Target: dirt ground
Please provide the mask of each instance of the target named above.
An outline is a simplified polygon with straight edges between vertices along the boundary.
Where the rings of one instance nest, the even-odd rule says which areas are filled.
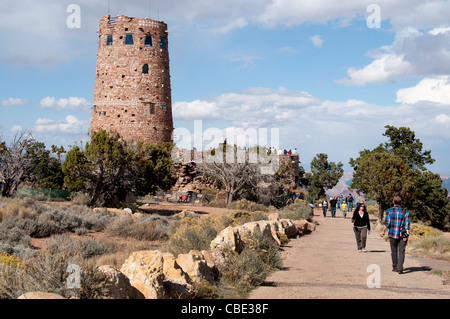
[[[316,231],[308,235],[291,240],[289,244],[283,248],[283,269],[275,272],[268,277],[263,285],[251,292],[249,299],[307,299],[311,298],[334,299],[450,299],[450,283],[445,284],[442,272],[450,270],[450,262],[414,257],[407,254],[404,265],[405,270],[402,275],[392,271],[389,243],[379,236],[379,233],[373,230],[368,237],[366,246],[367,252],[358,252],[350,218],[344,219],[338,210],[337,218],[323,217],[320,211],[316,209],[314,218],[319,224]]]

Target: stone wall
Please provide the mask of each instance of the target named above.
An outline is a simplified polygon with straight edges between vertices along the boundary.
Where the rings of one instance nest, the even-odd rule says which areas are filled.
[[[91,131],[95,132],[100,130],[115,131],[126,141],[141,141],[158,144],[172,141],[173,126],[167,26],[164,22],[147,19],[132,18],[121,15],[114,17],[108,16],[103,17],[100,22],[99,33],[99,45],[97,59],[97,64],[91,125]]]

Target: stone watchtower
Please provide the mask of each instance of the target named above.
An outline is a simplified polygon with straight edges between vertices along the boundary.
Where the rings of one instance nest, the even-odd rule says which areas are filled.
[[[92,133],[102,130],[118,132],[123,140],[128,142],[139,141],[158,144],[172,141],[173,126],[169,64],[167,24],[147,18],[143,19],[132,18],[121,15],[115,17],[107,16],[103,17],[100,22],[99,35],[99,43],[91,128]]]

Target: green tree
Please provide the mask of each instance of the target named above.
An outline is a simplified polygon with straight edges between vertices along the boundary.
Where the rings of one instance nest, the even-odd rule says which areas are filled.
[[[170,143],[164,143],[160,145],[139,143],[129,149],[132,159],[133,169],[136,176],[136,193],[141,196],[153,193],[159,189],[167,190],[171,187],[173,182],[172,175],[172,167],[173,163],[171,157],[171,152],[174,144]]]
[[[316,155],[313,159],[311,163],[311,172],[306,174],[306,177],[308,181],[308,191],[309,195],[315,198],[321,198],[326,196],[326,191],[336,186],[342,176],[344,172],[343,168],[343,164],[341,162],[337,163],[331,162],[328,161],[328,154],[321,153]]]
[[[397,128],[393,126],[387,125],[385,133],[382,135],[389,138],[389,141],[384,144],[384,148],[389,152],[401,158],[413,169],[426,170],[425,165],[434,163],[436,161],[431,156],[431,150],[422,151],[423,145],[421,141],[415,137],[415,133],[406,127]]]
[[[80,191],[89,196],[90,206],[116,206],[125,201],[128,194],[139,195],[145,195],[160,189],[169,189],[172,183],[171,174],[171,151],[173,144],[169,143],[157,145],[138,143],[130,145],[120,140],[120,136],[116,133],[109,134],[104,130],[93,135],[90,143],[86,143],[85,149],[75,146],[69,151],[63,164],[63,171],[65,175],[64,182],[71,191]]]
[[[355,161],[351,162],[355,170],[350,187],[364,193],[369,197],[377,201],[379,210],[378,219],[379,223],[383,221],[384,210],[391,206],[392,202],[392,198],[396,195],[400,195],[406,200],[410,198],[413,184],[410,178],[412,170],[404,160],[395,155],[387,153],[382,153],[375,151],[370,153],[363,151],[361,156]]]
[[[377,200],[379,207],[379,221],[381,222],[384,214],[384,210],[390,206],[392,198],[396,195],[401,195],[404,200],[404,204],[410,211],[413,218],[442,228],[449,224],[449,205],[448,190],[442,188],[442,180],[440,176],[427,170],[425,165],[431,164],[435,161],[431,156],[431,151],[422,151],[423,144],[415,137],[415,133],[408,128],[403,127],[399,128],[387,125],[384,135],[390,139],[373,150],[364,150],[360,152],[360,156],[355,160],[350,158],[350,165],[355,169],[351,188],[358,190]]]
[[[65,183],[70,190],[77,191],[82,191],[89,196],[89,206],[105,206],[115,205],[119,202],[125,200],[128,193],[133,191],[133,182],[129,155],[124,144],[120,140],[119,135],[115,133],[109,134],[104,130],[93,135],[90,143],[86,143],[85,149],[83,153],[77,145],[69,151],[63,164],[63,171],[65,175]]]
[[[31,181],[35,187],[42,188],[60,189],[63,185],[64,181],[64,174],[63,174],[61,162],[57,159],[51,156],[51,151],[47,150],[45,144],[41,142],[36,142],[31,143],[29,151],[29,155],[33,160],[33,167],[30,178]]]
[[[433,226],[443,229],[450,228],[449,211],[450,213],[450,201],[448,197],[448,191],[446,188],[442,188],[442,179],[439,174],[435,174],[429,171],[421,172],[416,170],[413,175],[414,188],[412,194],[412,199],[409,204],[411,211],[411,216],[415,221],[419,220],[428,222]]]

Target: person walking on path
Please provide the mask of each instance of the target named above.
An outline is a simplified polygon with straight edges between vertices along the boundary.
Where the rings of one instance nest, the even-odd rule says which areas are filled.
[[[342,212],[342,205],[344,201],[343,195],[342,194],[338,196],[338,207]]]
[[[330,205],[331,217],[333,218],[337,217],[334,215],[336,215],[337,199],[334,197],[332,197],[330,201]]]
[[[355,235],[357,246],[358,251],[362,252],[366,252],[366,244],[367,236],[371,229],[369,216],[367,212],[366,208],[364,204],[358,204],[354,212],[351,220],[353,224],[353,228]]]
[[[343,202],[341,206],[341,209],[343,213],[344,219],[346,218],[347,210],[348,207],[346,202]]]
[[[349,194],[346,199],[347,201],[348,208],[348,212],[351,212],[353,208],[353,203],[354,199],[352,195],[350,194]]]
[[[326,196],[322,202],[323,216],[326,217],[326,213],[328,208],[328,202]]]
[[[395,271],[402,275],[403,271],[403,266],[405,258],[405,252],[408,238],[410,231],[410,223],[411,223],[409,211],[402,207],[402,198],[399,196],[395,196],[393,200],[394,206],[388,209],[386,212],[384,228],[380,235],[383,238],[387,229],[390,242],[392,265],[392,271]]]

